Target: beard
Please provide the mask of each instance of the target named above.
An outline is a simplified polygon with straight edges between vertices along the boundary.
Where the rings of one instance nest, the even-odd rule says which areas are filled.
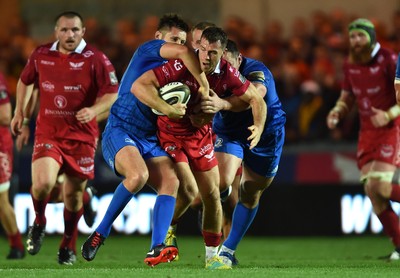
[[[372,49],[369,45],[366,45],[362,46],[350,47],[350,57],[349,61],[353,64],[366,64],[372,59],[371,56],[371,55],[373,48]]]

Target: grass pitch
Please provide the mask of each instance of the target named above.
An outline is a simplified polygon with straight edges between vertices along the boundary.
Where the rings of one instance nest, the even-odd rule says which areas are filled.
[[[178,237],[180,260],[167,264],[160,264],[153,268],[149,267],[142,262],[150,246],[150,238],[146,236],[139,236],[135,235],[127,236],[114,235],[109,237],[99,251],[94,261],[88,263],[83,259],[78,251],[78,262],[72,266],[60,266],[57,262],[57,249],[62,236],[46,236],[40,253],[34,256],[28,255],[22,260],[12,261],[4,259],[8,251],[8,246],[4,236],[0,240],[0,277],[101,277],[158,277],[216,277],[220,278],[227,277],[231,278],[236,277],[350,277],[400,277],[400,262],[385,262],[376,258],[380,256],[388,254],[392,251],[392,247],[386,236],[303,237],[246,237],[239,246],[237,253],[239,265],[231,270],[210,271],[204,269],[204,249],[202,237]],[[80,237],[78,241],[78,249],[87,237]]]

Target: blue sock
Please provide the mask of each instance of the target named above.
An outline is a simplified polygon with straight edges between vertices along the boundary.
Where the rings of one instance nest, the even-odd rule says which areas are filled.
[[[231,230],[227,238],[223,244],[225,246],[232,250],[236,250],[237,246],[241,240],[252,223],[258,210],[258,205],[252,209],[247,208],[239,201],[236,206],[233,214],[232,225]]]
[[[105,237],[108,237],[110,233],[112,225],[115,220],[125,207],[134,195],[126,189],[122,182],[121,182],[116,189],[113,195],[112,199],[102,220],[100,224],[97,228],[96,231]]]
[[[158,195],[153,210],[153,227],[152,236],[151,249],[158,245],[162,244],[164,242],[168,229],[173,217],[176,200],[175,198],[169,195]]]

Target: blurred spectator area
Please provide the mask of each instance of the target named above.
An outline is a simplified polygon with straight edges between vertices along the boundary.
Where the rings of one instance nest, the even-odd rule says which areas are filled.
[[[375,24],[378,39],[382,45],[392,48],[396,52],[400,51],[400,0],[386,0],[384,5],[372,0],[345,0],[325,1],[305,0],[301,1],[293,0],[282,1],[278,0],[205,0],[201,1],[159,0],[120,0],[116,1],[100,0],[76,0],[62,1],[40,0],[0,0],[1,15],[0,20],[0,69],[7,77],[13,96],[19,75],[31,51],[39,44],[53,40],[54,17],[61,12],[67,10],[77,10],[83,15],[87,29],[85,39],[106,53],[115,66],[119,80],[135,49],[143,42],[153,38],[160,16],[165,13],[172,12],[178,13],[192,25],[205,20],[214,22],[225,29],[231,39],[237,42],[243,55],[263,61],[272,72],[276,80],[277,90],[287,115],[286,135],[286,145],[306,144],[318,142],[355,142],[357,135],[358,122],[356,110],[352,110],[349,117],[334,131],[328,131],[324,118],[339,96],[342,73],[341,67],[348,51],[347,24],[356,17],[370,18]]]

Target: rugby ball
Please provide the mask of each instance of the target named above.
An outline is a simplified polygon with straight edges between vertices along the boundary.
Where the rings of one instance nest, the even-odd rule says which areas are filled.
[[[172,105],[178,103],[187,104],[190,98],[191,94],[190,89],[187,85],[180,82],[172,82],[165,85],[159,89],[159,96],[165,101],[169,104]],[[165,115],[160,112],[154,109],[151,110],[157,115]]]

